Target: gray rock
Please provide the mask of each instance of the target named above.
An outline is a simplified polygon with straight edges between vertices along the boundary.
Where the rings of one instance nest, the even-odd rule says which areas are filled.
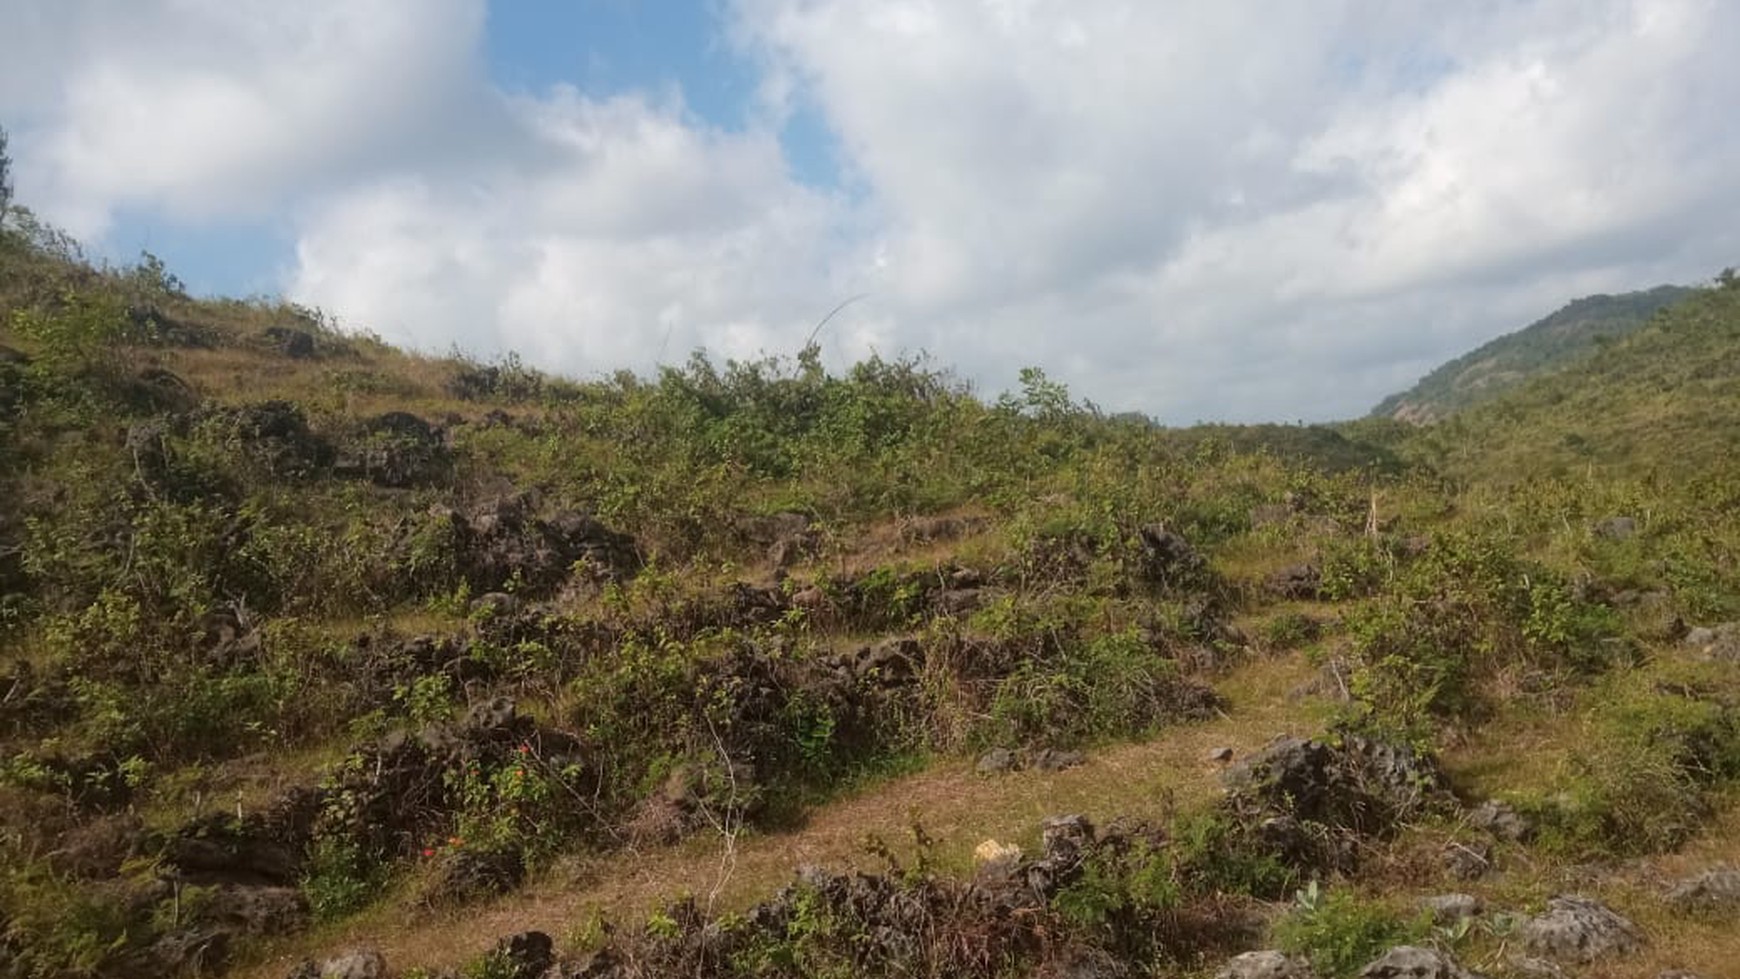
[[[976,772],[980,775],[987,775],[1004,774],[1014,771],[1020,764],[1016,753],[1008,749],[997,748],[987,752],[979,758],[976,767]]]
[[[1740,623],[1730,622],[1706,627],[1694,627],[1689,630],[1682,641],[1685,646],[1704,658],[1725,662],[1740,662]]]
[[[505,618],[518,612],[521,604],[518,598],[512,594],[500,592],[490,592],[481,595],[471,601],[468,611],[471,616],[485,615],[493,619]]]
[[[1467,842],[1453,842],[1447,845],[1443,854],[1443,861],[1447,870],[1458,879],[1473,880],[1483,876],[1492,869],[1492,849],[1490,844],[1480,841]]]
[[[315,337],[309,332],[279,325],[267,327],[264,331],[264,337],[281,352],[294,359],[301,359],[312,357],[316,350]]]
[[[1337,745],[1296,737],[1280,737],[1256,754],[1238,762],[1221,774],[1232,804],[1244,814],[1276,814],[1362,833],[1382,833],[1393,827],[1396,821],[1450,800],[1437,765],[1406,747],[1350,734]]]
[[[1139,548],[1138,575],[1142,580],[1167,587],[1183,586],[1200,577],[1207,568],[1207,560],[1180,534],[1157,524],[1141,528],[1137,534]]]
[[[1487,800],[1469,813],[1470,824],[1491,834],[1500,839],[1512,842],[1526,842],[1533,834],[1534,828],[1531,822],[1507,804],[1494,800]]]
[[[1311,979],[1313,973],[1306,961],[1277,950],[1263,950],[1243,953],[1232,958],[1216,975],[1216,979]]]
[[[1078,861],[1085,850],[1095,841],[1096,830],[1092,822],[1085,816],[1078,814],[1068,814],[1047,818],[1042,822],[1041,828],[1044,859],[1051,860]]]
[[[1729,868],[1715,868],[1677,882],[1666,895],[1666,902],[1676,910],[1684,912],[1740,911],[1740,870]]]
[[[1702,975],[1685,970],[1673,969],[1658,972],[1655,979],[1706,979]]]
[[[1548,911],[1524,922],[1519,931],[1525,951],[1529,954],[1567,963],[1585,964],[1633,952],[1642,944],[1642,935],[1632,922],[1596,900],[1576,895],[1562,895],[1550,899]]]
[[[1480,975],[1463,968],[1453,958],[1435,949],[1413,946],[1400,946],[1392,949],[1362,969],[1358,974],[1359,979],[1483,979]]]
[[[377,949],[365,948],[352,951],[340,956],[328,959],[316,966],[311,962],[304,962],[289,974],[289,979],[386,979],[388,972],[384,957]]]
[[[1222,746],[1211,749],[1204,758],[1209,762],[1216,764],[1224,764],[1229,763],[1235,758],[1235,750],[1230,747]]]
[[[1320,597],[1322,588],[1321,573],[1317,566],[1308,563],[1284,567],[1265,577],[1264,586],[1272,594],[1280,598],[1295,600],[1313,600]]]
[[[1424,898],[1419,902],[1422,909],[1430,912],[1438,924],[1453,924],[1462,920],[1478,917],[1484,910],[1483,902],[1476,896],[1460,893],[1447,893]]]
[[[1079,751],[1045,748],[1035,752],[1030,763],[1031,767],[1040,771],[1053,772],[1065,770],[1085,764],[1086,756]]]

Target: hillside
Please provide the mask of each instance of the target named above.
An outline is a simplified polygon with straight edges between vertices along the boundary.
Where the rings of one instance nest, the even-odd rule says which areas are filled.
[[[1683,479],[1712,478],[1740,453],[1740,284],[1727,272],[1713,288],[1699,290],[1656,316],[1643,328],[1559,372],[1537,378],[1416,436],[1425,453],[1464,478],[1513,479],[1578,472]]]
[[[1643,327],[1656,312],[1686,298],[1691,289],[1664,285],[1652,289],[1615,295],[1595,295],[1574,300],[1552,314],[1520,330],[1495,339],[1434,369],[1409,390],[1386,397],[1371,414],[1416,423],[1440,420],[1490,399],[1536,376],[1562,369],[1610,342]]]
[[[1731,863],[1740,858],[1740,602],[1730,403],[1737,295],[1731,278],[1585,363],[1437,426],[1165,428],[1101,415],[1035,369],[995,403],[923,359],[870,360],[831,374],[815,352],[720,364],[702,354],[649,375],[565,380],[521,363],[412,356],[292,303],[191,298],[161,262],[94,268],[66,238],[27,220],[0,233],[0,977],[205,975],[430,977],[1212,976],[1236,955],[1268,952],[1337,979],[1386,954],[1520,975],[1524,955],[1588,977],[1721,971],[1740,958]],[[1514,460],[1590,412],[1614,427],[1579,430],[1613,467],[1517,481]],[[1653,458],[1701,478],[1652,479]],[[1559,386],[1589,377],[1588,403]],[[1627,436],[1663,425],[1665,444]]]

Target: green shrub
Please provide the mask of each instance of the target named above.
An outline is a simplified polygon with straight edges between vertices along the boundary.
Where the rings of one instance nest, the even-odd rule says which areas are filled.
[[[310,847],[301,885],[314,920],[321,922],[334,921],[348,916],[368,905],[381,891],[384,884],[384,872],[378,863],[368,857],[356,843],[340,836],[319,836]]]
[[[1316,972],[1327,979],[1345,979],[1394,946],[1421,942],[1432,934],[1429,914],[1401,915],[1382,903],[1364,900],[1345,890],[1321,892],[1315,881],[1295,895],[1295,907],[1273,926],[1275,942],[1285,951],[1306,956]]]
[[[1638,855],[1672,850],[1703,829],[1713,808],[1713,794],[1733,785],[1740,776],[1740,714],[1734,680],[1717,664],[1665,664],[1616,677],[1590,694],[1598,703],[1562,778],[1545,793],[1524,800],[1542,825],[1543,842],[1550,848],[1580,856],[1604,854]]]

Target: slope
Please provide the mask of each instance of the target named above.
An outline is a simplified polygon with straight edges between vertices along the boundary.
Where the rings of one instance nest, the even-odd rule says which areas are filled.
[[[1600,473],[1690,477],[1720,475],[1740,456],[1740,282],[1726,272],[1712,288],[1698,290],[1652,319],[1647,326],[1557,373],[1541,377],[1414,435],[1413,443],[1449,472],[1464,478],[1508,481],[1585,469]]]
[[[1372,414],[1418,423],[1438,420],[1494,397],[1532,377],[1563,368],[1597,349],[1600,345],[1626,335],[1643,326],[1658,311],[1688,296],[1690,288],[1665,285],[1648,290],[1612,295],[1594,295],[1574,300],[1555,312],[1521,330],[1497,338],[1434,369],[1409,390],[1385,397],[1373,410]]]
[[[1317,879],[1337,920],[1382,924],[1375,932],[1272,939],[1349,962],[1407,934],[1418,889],[1455,887],[1445,847],[1487,847],[1481,891],[1504,909],[1538,905],[1595,854],[1731,853],[1732,821],[1715,820],[1740,782],[1740,676],[1678,642],[1672,623],[1733,620],[1740,521],[1729,499],[1667,483],[1603,478],[1463,488],[1310,429],[1170,431],[1106,418],[1031,370],[1021,393],[990,405],[922,360],[870,361],[830,374],[814,352],[574,382],[503,362],[410,356],[288,303],[195,299],[158,263],[96,269],[44,228],[0,235],[0,977],[215,974],[281,950],[323,958],[356,938],[381,943],[400,961],[450,968],[490,945],[492,928],[560,929],[567,975],[601,941],[621,976],[1022,975],[1097,956],[1120,974],[1206,970],[1312,907],[1286,900]],[[946,871],[909,858],[900,873],[820,880],[810,891],[762,900],[803,858],[841,867],[860,829],[888,837],[911,803],[938,837]],[[1061,807],[1091,814],[1104,831],[1073,858],[1044,839],[997,882],[967,872],[965,855],[985,834],[1032,844],[1035,820]],[[1658,898],[1601,885],[1652,930],[1676,967],[1727,961],[1704,932],[1667,931]],[[1302,735],[1269,760],[1302,777],[1223,796],[1217,766],[1283,732]],[[1470,833],[1466,804],[1499,798],[1538,828],[1533,844]],[[718,884],[722,854],[739,860],[715,917],[662,900]],[[542,975],[478,959],[467,976]],[[1634,516],[1628,538],[1594,532],[1610,514]],[[588,928],[587,903],[611,906]]]

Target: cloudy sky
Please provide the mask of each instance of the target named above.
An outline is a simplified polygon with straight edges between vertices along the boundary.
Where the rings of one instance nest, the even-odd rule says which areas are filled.
[[[117,261],[151,249],[198,292],[285,294],[404,345],[492,357],[509,350],[574,377],[679,360],[698,347],[735,357],[795,352],[828,309],[861,294],[820,334],[827,363],[924,350],[994,395],[1034,364],[1108,410],[1142,410],[1165,420],[1321,420],[1356,415],[1445,359],[1588,293],[1703,280],[1740,260],[1740,4],[1722,0],[1213,0],[501,0],[1,0],[0,122],[11,134],[18,199]]]

